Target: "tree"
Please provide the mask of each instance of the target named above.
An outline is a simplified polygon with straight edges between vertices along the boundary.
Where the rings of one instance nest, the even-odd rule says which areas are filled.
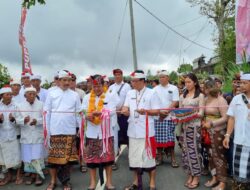
[[[169,74],[169,78],[172,83],[177,83],[178,81],[178,76],[177,72],[173,71]]]
[[[30,7],[35,5],[36,3],[37,2],[41,4],[45,4],[45,0],[23,0],[22,6],[28,8],[29,10]]]
[[[235,13],[235,0],[185,0],[188,2],[192,4],[192,6],[200,6],[200,12],[201,14],[206,16],[214,22],[218,30],[218,38],[217,43],[218,41],[218,46],[222,46],[225,41],[225,33],[224,26],[228,18],[230,18],[234,17]]]
[[[9,75],[7,67],[3,66],[0,62],[0,87],[1,89],[4,85],[9,84],[10,79],[10,75]]]
[[[179,68],[177,70],[178,73],[188,73],[192,71],[193,70],[193,66],[190,64],[186,64],[188,63],[184,64],[181,64]]]

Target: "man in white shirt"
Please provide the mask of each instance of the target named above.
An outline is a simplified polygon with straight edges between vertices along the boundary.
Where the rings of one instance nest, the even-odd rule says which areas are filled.
[[[20,174],[21,159],[20,146],[19,142],[17,138],[16,127],[16,123],[17,107],[12,101],[12,92],[10,87],[4,87],[0,89],[0,96],[2,96],[2,98],[0,102],[0,166],[2,166],[2,171],[6,174],[4,179],[0,182],[0,186],[4,186],[12,181],[12,176],[10,171],[8,170],[11,168],[18,169],[17,171],[16,184],[20,184],[22,183],[21,172]]]
[[[85,96],[86,95],[84,91],[78,88],[77,87],[76,82],[77,78],[75,74],[72,73],[72,78],[70,86],[70,89],[76,92],[78,93],[76,94],[78,94],[81,101],[82,103],[82,101]]]
[[[175,125],[173,121],[171,119],[169,114],[171,110],[161,110],[160,114],[160,118],[154,121],[155,123],[155,134],[157,145],[157,165],[161,164],[163,159],[162,156],[163,149],[167,156],[169,151],[171,155],[171,165],[174,169],[175,168],[179,167],[176,161],[174,149],[175,145]],[[161,70],[158,74],[160,84],[154,88],[155,91],[159,98],[161,102],[161,109],[171,108],[175,108],[178,106],[179,98],[179,92],[177,87],[169,83],[169,75],[167,71],[165,70]]]
[[[107,177],[106,188],[108,190],[112,190],[116,188],[112,184],[112,170],[111,166],[114,162],[115,157],[114,150],[114,128],[117,124],[116,108],[119,103],[120,99],[115,91],[104,91],[104,81],[102,75],[95,75],[90,77],[90,79],[92,82],[92,89],[91,93],[85,96],[82,105],[83,110],[87,110],[87,119],[86,144],[84,158],[87,165],[90,169],[90,176],[91,180],[90,183],[89,190],[94,190],[96,185],[96,169],[99,168],[101,183],[103,183],[103,167],[106,171],[106,179]],[[100,117],[105,113],[104,109],[106,109],[106,113],[108,113],[110,118],[106,118]]]
[[[32,86],[36,89],[37,95],[37,99],[44,103],[45,103],[47,96],[48,90],[41,87],[41,81],[42,79],[40,75],[32,75],[31,78],[31,82]]]
[[[14,79],[13,78],[10,82],[10,86],[12,91],[12,102],[13,100],[15,104],[18,104],[25,100],[25,98],[21,95],[20,94],[21,84],[20,80]]]
[[[127,93],[131,88],[129,84],[124,82],[123,79],[123,71],[120,69],[114,69],[113,71],[114,81],[115,83],[109,87],[109,91],[116,92],[120,98],[120,101],[118,106],[117,107],[117,111],[121,111],[123,104],[124,104]],[[118,149],[122,144],[127,145],[128,145],[128,138],[127,134],[128,124],[127,119],[128,121],[128,117],[124,115],[118,113],[118,118],[117,116],[118,121],[118,125],[116,126],[115,127],[114,140],[115,152],[116,156],[119,152],[119,149]],[[112,167],[113,171],[114,170],[118,169],[117,164],[114,164]]]
[[[235,96],[230,104],[227,114],[229,117],[228,121],[227,130],[223,143],[224,147],[228,149],[229,145],[230,137],[234,130],[234,148],[233,171],[233,175],[234,179],[233,190],[237,190],[239,189],[244,190],[248,190],[250,186],[250,102],[249,104],[250,98],[250,73],[246,73],[241,76],[241,89],[243,93]]]
[[[131,74],[131,80],[134,89],[129,91],[127,94],[122,112],[125,115],[129,116],[128,124],[129,123],[128,129],[129,143],[129,163],[130,169],[134,171],[134,179],[133,184],[124,189],[129,190],[138,189],[136,188],[142,189],[141,178],[142,172],[145,171],[149,172],[150,181],[149,188],[151,190],[156,190],[155,182],[156,168],[155,158],[156,154],[156,150],[154,134],[155,134],[154,127],[154,116],[159,115],[160,101],[158,97],[153,90],[146,87],[145,84],[145,75],[143,71],[138,70]],[[146,112],[148,115],[148,121],[146,116]]]
[[[63,185],[63,189],[72,189],[70,182],[70,165],[78,162],[78,154],[76,146],[76,129],[80,124],[78,114],[81,110],[81,106],[80,99],[77,93],[71,90],[70,89],[71,77],[71,73],[65,70],[61,70],[58,75],[60,84],[59,87],[49,92],[44,106],[44,110],[47,114],[46,115],[46,125],[50,139],[49,153],[48,158],[49,168],[50,166],[51,181],[47,189],[54,189],[56,185],[56,176]]]
[[[44,177],[43,171],[41,170],[45,168],[44,159],[44,146],[43,141],[44,143],[43,126],[43,103],[36,98],[37,94],[35,87],[25,88],[25,96],[26,100],[19,104],[19,108],[20,110],[19,115],[17,121],[21,129],[21,140],[20,138],[22,160],[24,163],[24,171],[28,173],[32,173],[31,178],[25,181],[28,186],[34,182],[38,186],[42,185]],[[25,112],[23,111],[21,110],[25,110]]]
[[[20,90],[20,94],[23,98],[24,96],[24,92],[25,88],[32,87],[30,78],[31,76],[31,74],[27,72],[22,72],[21,76],[21,80],[22,86]]]

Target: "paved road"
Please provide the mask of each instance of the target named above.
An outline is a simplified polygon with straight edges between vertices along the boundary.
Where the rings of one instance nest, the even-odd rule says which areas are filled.
[[[165,160],[163,165],[157,168],[157,190],[183,190],[188,189],[183,186],[185,181],[186,177],[181,167],[174,170],[170,165],[170,160]],[[113,180],[114,184],[118,190],[123,190],[125,186],[131,183],[133,177],[132,172],[129,171],[128,166],[127,153],[127,149],[125,149],[122,154],[119,158],[119,169],[113,173]],[[71,181],[73,185],[74,190],[87,190],[89,177],[88,173],[84,174],[80,173],[78,167],[73,168],[72,179]],[[14,184],[10,184],[6,186],[0,188],[0,190],[35,190],[33,189],[40,190],[45,190],[47,185],[49,181],[49,177],[48,176],[43,186],[37,187],[33,185],[28,186],[26,185],[20,185],[18,186]],[[205,188],[203,185],[208,178],[206,177],[201,177],[201,184],[198,190],[208,190],[208,188]],[[149,179],[146,173],[143,175],[144,185],[145,189],[147,189]],[[177,147],[177,158],[180,163],[180,151]],[[62,186],[59,186],[55,189],[62,189]]]

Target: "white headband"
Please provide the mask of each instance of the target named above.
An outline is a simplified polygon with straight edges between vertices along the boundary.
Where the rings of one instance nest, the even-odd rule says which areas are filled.
[[[69,72],[67,72],[63,70],[62,70],[58,72],[58,78],[72,78],[71,73]]]
[[[29,88],[25,88],[24,90],[25,94],[27,92],[37,92],[35,88],[33,87],[27,87]]]
[[[250,74],[249,73],[241,75],[240,79],[243,80],[250,80]]]
[[[10,87],[4,87],[0,89],[0,94],[11,93],[12,93],[12,91]]]
[[[141,73],[138,73],[134,72],[130,75],[132,79],[141,79],[146,78],[145,74]]]
[[[158,72],[158,76],[163,75],[164,75],[168,76],[169,74],[166,70],[162,70]]]
[[[41,82],[41,76],[39,75],[32,75],[31,78],[31,80],[40,80]]]

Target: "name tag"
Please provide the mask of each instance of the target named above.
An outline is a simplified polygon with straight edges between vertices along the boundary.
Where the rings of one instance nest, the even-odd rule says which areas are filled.
[[[102,104],[106,105],[109,103],[105,102]]]

